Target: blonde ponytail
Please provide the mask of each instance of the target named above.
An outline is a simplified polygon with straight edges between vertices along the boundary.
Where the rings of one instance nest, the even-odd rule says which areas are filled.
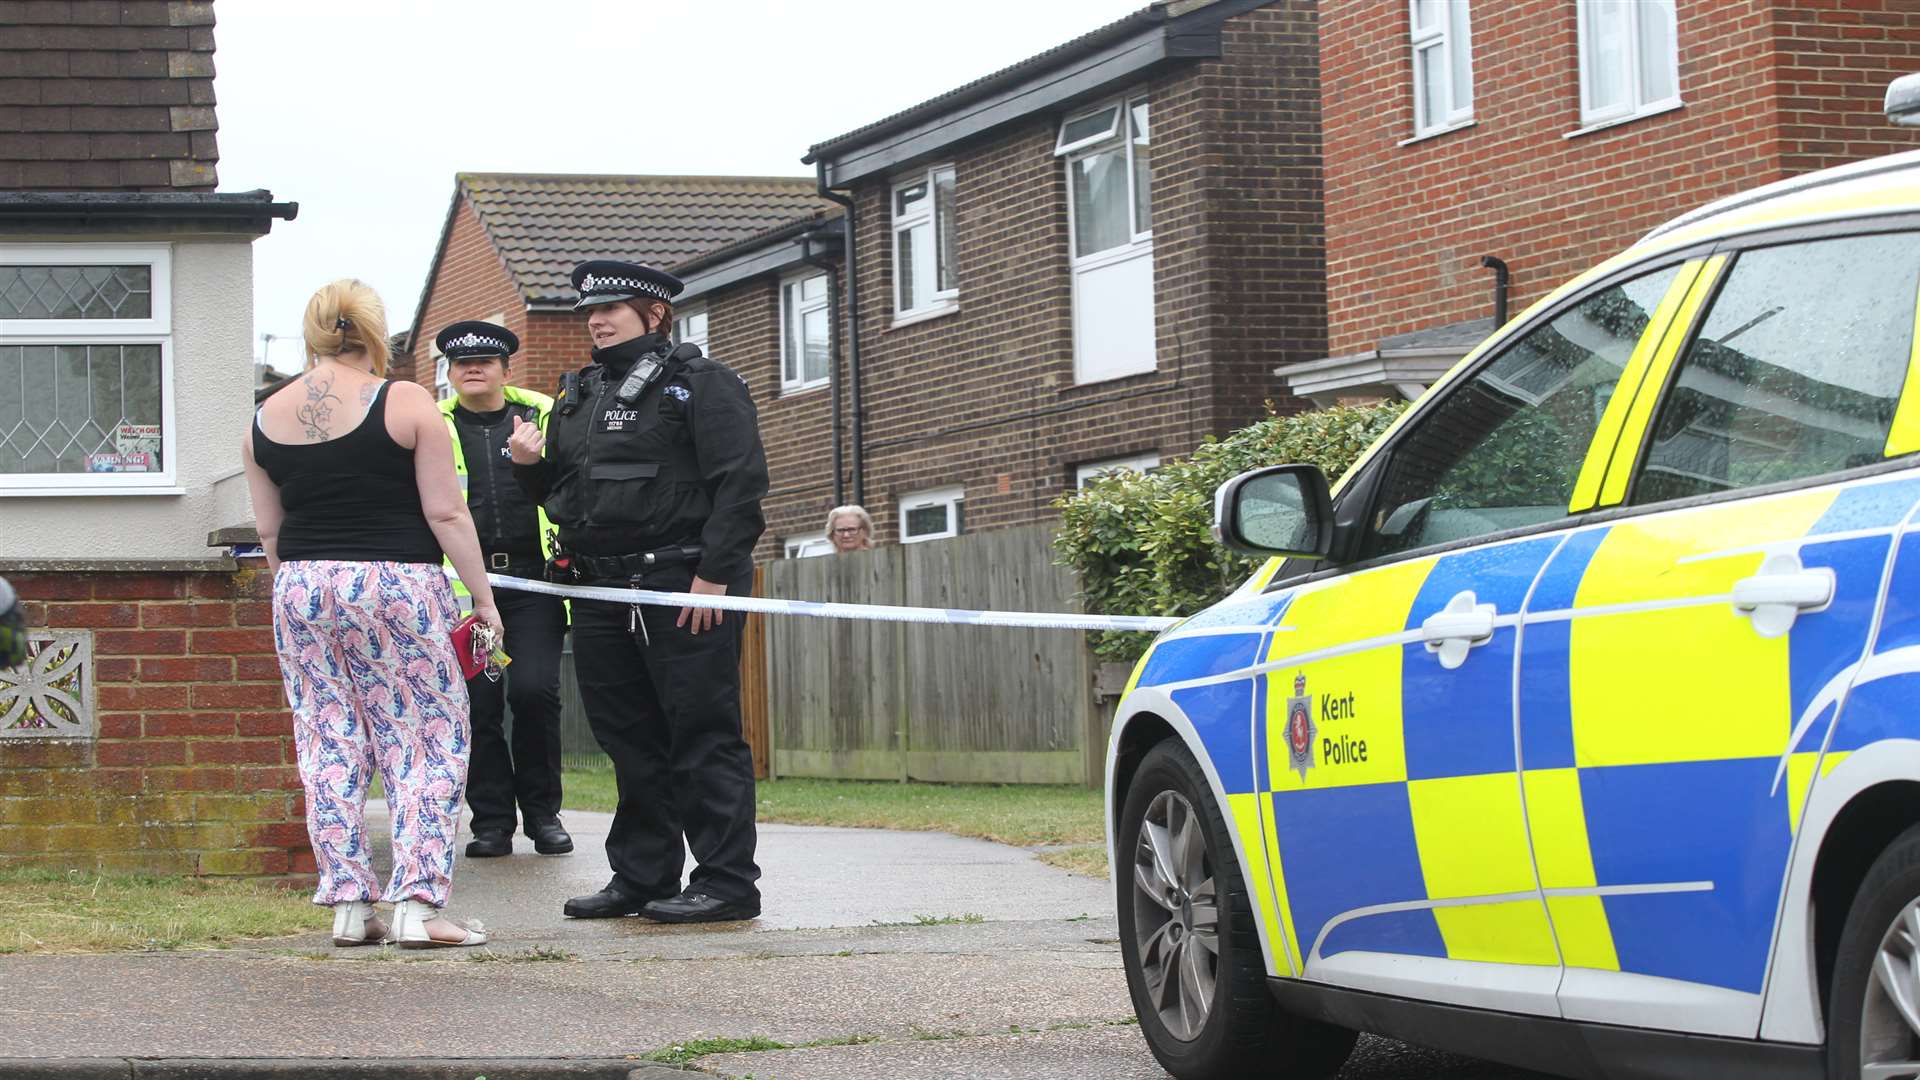
[[[303,320],[303,333],[308,356],[307,366],[310,370],[321,357],[339,355],[345,352],[365,351],[372,361],[374,375],[385,377],[390,358],[385,310],[381,300],[371,287],[356,279],[340,279],[324,286],[310,298]]]

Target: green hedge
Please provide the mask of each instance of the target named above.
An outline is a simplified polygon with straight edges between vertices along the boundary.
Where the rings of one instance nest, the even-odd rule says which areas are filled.
[[[1261,562],[1216,545],[1210,534],[1213,497],[1218,485],[1249,469],[1281,463],[1315,463],[1335,480],[1407,405],[1398,401],[1369,406],[1343,406],[1286,416],[1271,416],[1218,440],[1210,438],[1189,457],[1173,461],[1148,474],[1122,472],[1090,481],[1085,488],[1055,502],[1064,520],[1055,545],[1062,562],[1079,572],[1087,611],[1111,614],[1185,616],[1217,602],[1254,572]],[[1143,653],[1152,636],[1144,633],[1095,633],[1091,640],[1097,656],[1108,661],[1133,662]]]

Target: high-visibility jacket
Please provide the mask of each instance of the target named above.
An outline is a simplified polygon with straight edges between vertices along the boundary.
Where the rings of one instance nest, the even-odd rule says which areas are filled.
[[[471,500],[470,471],[453,411],[459,404],[458,398],[449,398],[438,403],[452,443],[455,469],[464,496]],[[531,407],[534,411],[533,421],[545,432],[554,400],[543,393],[507,385],[502,391],[509,406]],[[553,557],[554,530],[543,506],[536,506],[538,537],[542,559]],[[464,583],[455,579],[454,591],[463,611],[472,609],[470,594]],[[505,482],[514,483],[510,475]]]

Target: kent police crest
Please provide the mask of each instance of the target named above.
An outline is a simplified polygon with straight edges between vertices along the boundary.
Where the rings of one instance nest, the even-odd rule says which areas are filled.
[[[1298,673],[1294,681],[1294,695],[1288,699],[1286,732],[1292,767],[1304,783],[1308,770],[1313,766],[1313,745],[1318,733],[1312,715],[1311,700],[1307,693],[1304,673]]]

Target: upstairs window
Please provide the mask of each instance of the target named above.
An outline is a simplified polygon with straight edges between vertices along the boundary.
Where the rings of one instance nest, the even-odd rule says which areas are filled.
[[[1472,76],[1468,0],[1410,0],[1416,135],[1434,134],[1472,120]]]
[[[1677,69],[1676,0],[1577,0],[1582,125],[1592,126],[1663,110],[1680,104]]]
[[[1089,383],[1152,371],[1156,365],[1152,248],[1151,133],[1148,101],[1133,97],[1067,116],[1060,128],[1055,153],[1064,158],[1068,184],[1076,383]]]
[[[173,422],[170,248],[48,245],[0,247],[0,494],[103,494],[173,488],[178,439]]]
[[[781,325],[782,391],[791,392],[827,385],[831,366],[831,341],[827,274],[815,272],[785,280],[781,288]]]
[[[893,186],[892,205],[896,317],[903,318],[947,309],[957,306],[958,288],[955,261],[955,170],[951,165],[933,168]]]

